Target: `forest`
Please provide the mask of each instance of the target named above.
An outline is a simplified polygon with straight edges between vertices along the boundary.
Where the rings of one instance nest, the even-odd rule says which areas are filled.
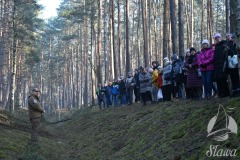
[[[27,108],[27,98],[32,88],[37,86],[42,91],[41,102],[46,111],[50,113],[58,111],[84,108],[96,105],[96,88],[98,84],[111,81],[141,66],[149,66],[153,60],[157,60],[162,64],[163,57],[169,57],[174,53],[184,56],[185,50],[194,46],[197,50],[201,50],[201,43],[203,39],[208,39],[212,45],[214,42],[213,35],[217,32],[222,34],[231,33],[235,36],[235,40],[239,49],[240,45],[240,0],[150,0],[146,1],[142,0],[62,0],[56,17],[46,20],[39,18],[40,11],[41,13],[44,6],[39,5],[36,0],[0,0],[0,30],[0,108],[11,112],[19,109],[23,109]]]

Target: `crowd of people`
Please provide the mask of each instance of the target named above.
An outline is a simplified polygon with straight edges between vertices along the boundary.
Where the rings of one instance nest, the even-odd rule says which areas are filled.
[[[226,35],[226,40],[223,40],[221,34],[217,33],[214,36],[215,43],[211,45],[207,39],[202,41],[202,47],[200,51],[198,51],[193,47],[185,51],[185,57],[181,56],[179,57],[176,53],[172,54],[171,58],[165,57],[163,60],[163,67],[156,61],[152,61],[152,66],[147,68],[142,66],[135,70],[134,76],[132,72],[128,72],[127,77],[121,76],[113,81],[114,82],[105,83],[104,86],[100,84],[96,92],[98,99],[100,110],[102,109],[102,103],[104,108],[111,106],[129,105],[133,104],[133,94],[135,98],[134,101],[138,103],[142,102],[145,106],[149,100],[153,104],[164,101],[181,100],[187,99],[198,100],[204,99],[208,100],[214,97],[224,98],[225,97],[235,97],[240,96],[239,69],[238,68],[238,56],[236,48],[236,44],[231,33]]]

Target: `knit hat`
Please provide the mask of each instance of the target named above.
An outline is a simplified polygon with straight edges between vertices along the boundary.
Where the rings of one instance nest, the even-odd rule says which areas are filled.
[[[165,63],[169,62],[168,56],[167,58],[166,56],[163,60],[164,65]]]
[[[176,61],[178,58],[177,54],[173,54],[171,57],[172,62],[173,61]]]
[[[196,49],[192,47],[190,49],[190,53],[191,51],[195,51],[196,53]]]
[[[205,38],[202,42],[202,44],[208,44],[209,46],[209,41],[206,39]]]
[[[218,38],[222,38],[221,34],[217,33],[215,33],[214,38],[214,39]]]
[[[231,36],[232,38],[232,34],[231,33],[227,33],[226,36],[227,38],[227,36]]]

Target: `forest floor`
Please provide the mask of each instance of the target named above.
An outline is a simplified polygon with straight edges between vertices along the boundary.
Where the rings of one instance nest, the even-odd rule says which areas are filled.
[[[240,128],[240,98],[224,99],[215,98],[210,100],[193,101],[189,100],[159,103],[154,105],[142,106],[142,104],[136,103],[130,106],[120,107],[113,107],[100,111],[96,106],[91,109],[77,111],[70,116],[65,117],[66,121],[55,123],[49,123],[57,120],[56,116],[46,116],[42,124],[39,145],[35,148],[30,145],[30,124],[27,118],[27,112],[19,113],[12,118],[13,122],[10,126],[0,124],[0,159],[12,160],[19,159],[24,159],[35,160],[39,159],[58,160],[64,160],[121,159],[158,159],[162,160],[183,159],[193,160],[202,159],[213,159],[206,156],[206,153],[209,149],[210,145],[218,145],[222,149],[237,149],[237,155],[234,159],[240,159],[240,131],[238,127],[238,135],[230,134],[229,139],[223,142],[217,142],[208,137],[207,127],[209,120],[217,114],[219,103],[226,108],[235,108],[230,114],[235,120]],[[221,157],[217,159],[233,159]],[[0,114],[6,114],[0,110]],[[218,122],[217,125],[222,125]]]

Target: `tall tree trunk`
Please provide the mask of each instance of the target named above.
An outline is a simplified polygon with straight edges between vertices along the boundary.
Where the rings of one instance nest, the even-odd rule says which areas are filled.
[[[119,61],[118,65],[119,71],[119,75],[122,75],[122,40],[121,36],[122,38],[121,33],[122,35],[121,28],[121,15],[120,4],[120,0],[118,0],[118,57]],[[115,78],[117,78],[116,76]]]
[[[236,8],[237,13],[236,14],[236,24],[237,22],[236,28],[237,38],[236,36],[237,40],[237,50],[239,55],[240,53],[240,0],[237,0],[237,5],[235,6]]]
[[[208,17],[209,31],[209,36],[210,44],[212,44],[213,40],[213,22],[212,17],[213,19],[212,14],[212,0],[209,0],[207,3],[208,8],[207,6],[208,10]]]
[[[113,0],[110,0],[109,2],[110,6],[109,4],[109,9],[110,15],[109,20],[110,36],[110,56],[109,54],[110,60],[110,75],[111,79],[114,78],[115,74],[114,63],[114,57],[115,59],[113,51],[114,50],[113,47],[113,42],[114,44],[113,39],[113,28],[114,28],[112,20],[113,20],[112,15],[113,17],[112,12],[113,14],[112,9],[112,5],[111,1]]]
[[[115,11],[115,0],[112,0],[111,3],[112,3],[111,8],[112,6],[111,12],[112,10],[112,43],[113,51],[114,67],[114,77],[112,78],[117,78],[117,77],[119,73],[118,74],[117,63],[117,55],[115,47],[115,13],[114,15]]]
[[[175,6],[175,0],[170,0],[170,12],[171,26],[171,30],[172,46],[172,51],[173,53],[177,53],[177,34],[176,21]]]
[[[202,11],[201,24],[201,42],[202,44],[204,33],[203,34],[204,27],[204,0],[202,0]]]
[[[146,17],[148,13],[148,17],[147,21],[148,27],[147,25],[148,29],[148,33],[149,45],[148,49],[149,47],[149,59],[151,64],[152,60],[152,35],[151,31],[152,33],[151,24],[151,4],[152,4],[151,0],[147,1],[148,3],[148,10],[146,12]]]
[[[13,8],[12,19],[13,23],[12,21],[13,33],[13,46],[12,53],[13,51],[12,56],[12,68],[10,88],[10,103],[9,112],[14,111],[15,105],[14,100],[15,102],[14,96],[16,85],[15,87],[16,75],[16,54],[17,50],[16,46],[17,32],[15,20],[17,19],[15,19],[16,5],[16,0],[14,0],[13,3]]]
[[[98,63],[98,81],[101,85],[102,83],[102,57],[101,52],[102,46],[101,42],[102,43],[101,39],[102,39],[101,29],[102,21],[102,0],[98,0],[98,49],[97,51],[99,60]]]
[[[104,48],[103,46],[104,52],[104,58],[105,62],[104,69],[105,67],[104,71],[105,75],[105,80],[109,79],[109,60],[107,54],[108,56],[107,52],[108,54],[107,47],[107,38],[106,34],[107,28],[107,0],[105,0],[104,3]]]
[[[194,0],[191,0],[191,21],[190,34],[191,39],[190,40],[190,46],[193,46],[193,39],[194,25],[194,9],[193,11],[194,5]]]
[[[95,38],[94,22],[93,17],[94,19],[94,13],[95,7],[92,7],[91,10],[92,14],[91,19],[91,62],[90,60],[91,68],[91,80],[92,84],[91,82],[92,87],[91,85],[92,91],[92,95],[91,93],[92,97],[91,98],[92,106],[95,106],[95,101],[96,97],[95,90],[96,92],[95,80],[96,82],[95,77],[95,68],[94,64],[95,64],[94,56],[95,58],[94,54],[95,50],[94,43],[95,45],[95,40],[96,36]],[[105,45],[105,39],[104,41],[104,47]],[[105,35],[104,36],[105,38]]]
[[[130,68],[130,60],[129,45],[129,0],[126,0],[126,76],[127,74],[130,70],[131,66]]]
[[[147,23],[146,20],[146,13],[145,15],[146,11],[146,1],[144,0],[140,1],[142,2],[142,18],[143,34],[143,38],[144,44],[143,42],[144,50],[144,64],[146,68],[149,64],[148,49],[147,33],[147,29],[146,24]]]
[[[217,1],[217,15],[216,15],[215,31],[217,31],[218,32],[218,22],[219,22],[219,3],[220,3],[220,0]],[[227,25],[227,24],[226,24]],[[227,27],[227,26],[226,27]]]
[[[138,57],[137,55],[138,61],[137,66],[138,68],[141,64],[140,58],[141,56],[141,48],[140,33],[140,25],[141,11],[141,0],[138,0],[138,19],[137,30],[137,34],[138,48],[138,53],[137,51],[138,55],[137,53]]]
[[[157,6],[158,0],[153,4],[153,8],[154,12],[153,10],[154,14],[153,12],[154,18],[154,44],[155,42],[154,46],[155,58],[157,61],[159,57],[158,56],[158,46],[157,31],[157,14],[158,14],[157,10]]]
[[[187,29],[186,28],[187,34],[187,48],[190,48],[191,47],[190,40],[190,28],[189,15],[189,11],[188,7],[189,9],[188,5],[187,0],[184,0],[185,12],[186,19],[186,23]]]
[[[84,71],[85,75],[84,84],[85,84],[84,89],[84,106],[88,107],[88,81],[89,83],[88,76],[88,35],[89,37],[88,30],[88,20],[86,16],[84,16],[85,29],[85,33],[84,38],[85,38],[84,43],[84,53],[83,53],[85,58],[84,59],[85,73]],[[84,13],[86,13],[86,9],[85,6],[86,0],[84,0]]]
[[[225,0],[225,7],[226,21],[226,33],[229,33],[230,32],[229,19],[229,0]]]
[[[235,25],[236,15],[235,12],[236,14],[235,9],[235,1],[237,0],[230,0],[230,31],[231,33],[235,33]]]
[[[163,48],[162,46],[163,50],[163,58],[168,56],[168,52],[169,40],[169,0],[164,0],[164,8],[163,23]]]
[[[182,11],[183,13],[183,7],[182,9],[183,5],[183,0],[178,0],[178,12],[179,28],[179,54],[180,56],[184,56],[184,32],[183,15]]]

